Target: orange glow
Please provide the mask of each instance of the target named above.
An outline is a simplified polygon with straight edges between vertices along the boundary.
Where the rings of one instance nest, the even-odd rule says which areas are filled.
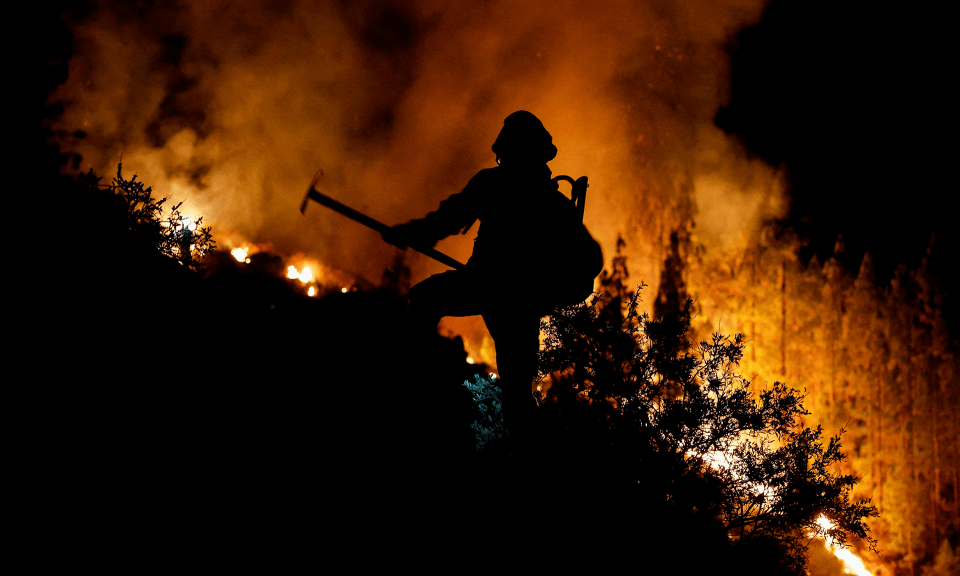
[[[310,282],[314,280],[314,277],[310,267],[304,267],[299,274],[299,278],[300,282],[305,284]]]
[[[844,413],[841,391],[861,388],[842,384],[841,367],[866,361],[841,356],[843,335],[892,331],[886,300],[862,297],[818,271],[802,269],[795,240],[766,238],[762,222],[779,220],[790,208],[784,175],[747,152],[737,139],[715,126],[717,111],[730,102],[730,38],[758,21],[769,0],[685,1],[664,11],[663,3],[647,0],[600,3],[537,0],[510,6],[510,19],[490,17],[491,4],[479,2],[398,3],[404,27],[423,33],[397,53],[372,47],[355,28],[359,21],[379,22],[372,3],[353,3],[364,18],[347,17],[337,3],[282,3],[289,13],[279,19],[267,3],[208,0],[130,11],[105,2],[87,17],[70,23],[74,44],[68,77],[49,98],[64,105],[63,114],[50,122],[64,151],[84,158],[80,169],[110,176],[120,161],[163,196],[213,227],[214,238],[240,263],[261,250],[282,256],[281,273],[312,296],[376,283],[397,253],[375,233],[313,204],[304,216],[297,211],[306,185],[319,167],[327,171],[321,191],[389,225],[424,216],[479,171],[495,164],[490,148],[506,115],[522,108],[538,114],[560,151],[549,165],[554,174],[591,177],[584,220],[610,261],[622,233],[632,282],[647,281],[643,297],[648,312],[656,298],[672,230],[687,234],[680,246],[686,295],[696,298],[695,342],[719,327],[726,333],[743,332],[750,341],[743,372],[811,391],[809,410],[832,431],[845,423],[828,415]],[[956,480],[951,499],[929,507],[922,503],[940,498],[950,462],[893,477],[891,445],[913,448],[910,423],[956,396],[935,398],[896,413],[899,384],[872,387],[868,402],[858,402],[859,418],[870,424],[869,446],[848,465],[862,480],[858,495],[875,498],[892,535],[879,547],[922,558],[936,546],[919,541],[928,530],[907,530],[902,510],[941,512],[960,501]],[[475,363],[495,364],[495,349],[481,318],[444,318],[440,328],[461,337]],[[407,250],[412,285],[446,268]],[[469,235],[446,238],[438,248],[463,262],[469,258],[476,226]],[[911,352],[898,344],[898,356],[877,364],[877,381]],[[175,66],[160,58],[171,53],[165,41],[171,34],[184,40]],[[956,375],[920,385],[915,390],[956,390]],[[876,309],[856,314],[838,312],[862,300]],[[835,296],[837,313],[826,307],[825,289]],[[956,373],[945,351],[941,369]],[[723,457],[707,454],[710,464],[723,467]],[[941,514],[941,526],[957,527],[956,521]],[[908,494],[926,494],[908,506]]]
[[[848,548],[838,548],[829,537],[824,542],[824,546],[840,560],[844,564],[844,573],[859,576],[873,576],[866,568],[862,560],[858,557]],[[834,523],[821,514],[816,521],[825,531],[834,528]]]
[[[844,573],[859,576],[872,576],[864,565],[862,560],[848,548],[839,548],[828,536],[823,542],[825,547],[844,564]],[[717,451],[712,451],[703,455],[703,460],[716,469],[730,470],[732,466],[729,454]],[[826,531],[834,528],[835,524],[822,514],[816,520],[817,524]],[[768,488],[757,484],[753,488],[755,493],[776,496]],[[694,456],[689,452],[687,456]]]

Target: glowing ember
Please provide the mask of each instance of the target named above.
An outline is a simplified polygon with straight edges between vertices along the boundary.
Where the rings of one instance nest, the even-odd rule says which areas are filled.
[[[290,264],[287,269],[286,277],[289,279],[299,279],[300,274],[296,267]]]
[[[468,364],[472,364],[474,363],[474,359],[471,357],[467,357],[466,361]]]
[[[300,281],[305,284],[311,282],[314,278],[313,274],[310,267],[304,267],[302,271],[300,272],[299,277]]]
[[[308,296],[312,297],[316,295],[317,292],[315,287],[314,286],[310,286],[308,290]]]
[[[249,248],[237,248],[231,251],[231,255],[239,262],[244,262],[249,263],[249,258],[247,257],[249,252]]]
[[[346,293],[348,292],[348,288],[347,287],[343,287],[341,290],[342,293]]]

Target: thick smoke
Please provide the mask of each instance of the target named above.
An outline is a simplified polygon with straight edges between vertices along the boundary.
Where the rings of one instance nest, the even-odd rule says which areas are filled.
[[[223,245],[245,239],[283,253],[304,252],[328,264],[376,281],[395,253],[375,234],[314,204],[302,218],[297,207],[315,171],[324,169],[321,190],[390,224],[421,216],[464,185],[477,170],[495,165],[490,147],[506,114],[523,108],[540,116],[561,152],[551,164],[554,174],[591,177],[585,222],[611,256],[618,233],[626,238],[633,279],[655,285],[671,230],[695,220],[697,238],[710,246],[728,244],[750,234],[762,219],[782,214],[786,205],[780,180],[771,168],[752,161],[712,121],[728,96],[729,64],[724,45],[736,31],[758,20],[763,2],[736,0],[613,2],[260,2],[231,0],[181,3],[96,3],[92,14],[71,24],[75,41],[68,82],[51,97],[64,103],[65,113],[56,126],[66,149],[83,154],[81,166],[109,175],[122,158],[124,168],[212,224]],[[472,248],[468,236],[443,241],[439,248],[464,261]],[[410,256],[415,281],[444,268],[419,256]]]

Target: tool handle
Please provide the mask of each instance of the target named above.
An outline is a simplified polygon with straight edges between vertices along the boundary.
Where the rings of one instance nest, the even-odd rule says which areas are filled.
[[[386,231],[390,229],[390,227],[337,201],[319,192],[314,187],[308,191],[305,203],[307,199],[313,200],[329,208],[382,234]]]
[[[301,207],[301,213],[303,213],[308,200],[313,200],[345,216],[382,234],[391,228],[387,225],[342,204],[311,187],[306,196]],[[418,247],[411,244],[410,248],[455,269],[462,269],[465,265],[449,256],[429,247]]]

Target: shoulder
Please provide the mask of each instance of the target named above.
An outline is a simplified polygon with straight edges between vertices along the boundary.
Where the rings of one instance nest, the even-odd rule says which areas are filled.
[[[468,188],[472,186],[486,186],[495,184],[501,182],[503,179],[503,170],[499,167],[481,169],[477,174],[473,176],[467,185]]]

